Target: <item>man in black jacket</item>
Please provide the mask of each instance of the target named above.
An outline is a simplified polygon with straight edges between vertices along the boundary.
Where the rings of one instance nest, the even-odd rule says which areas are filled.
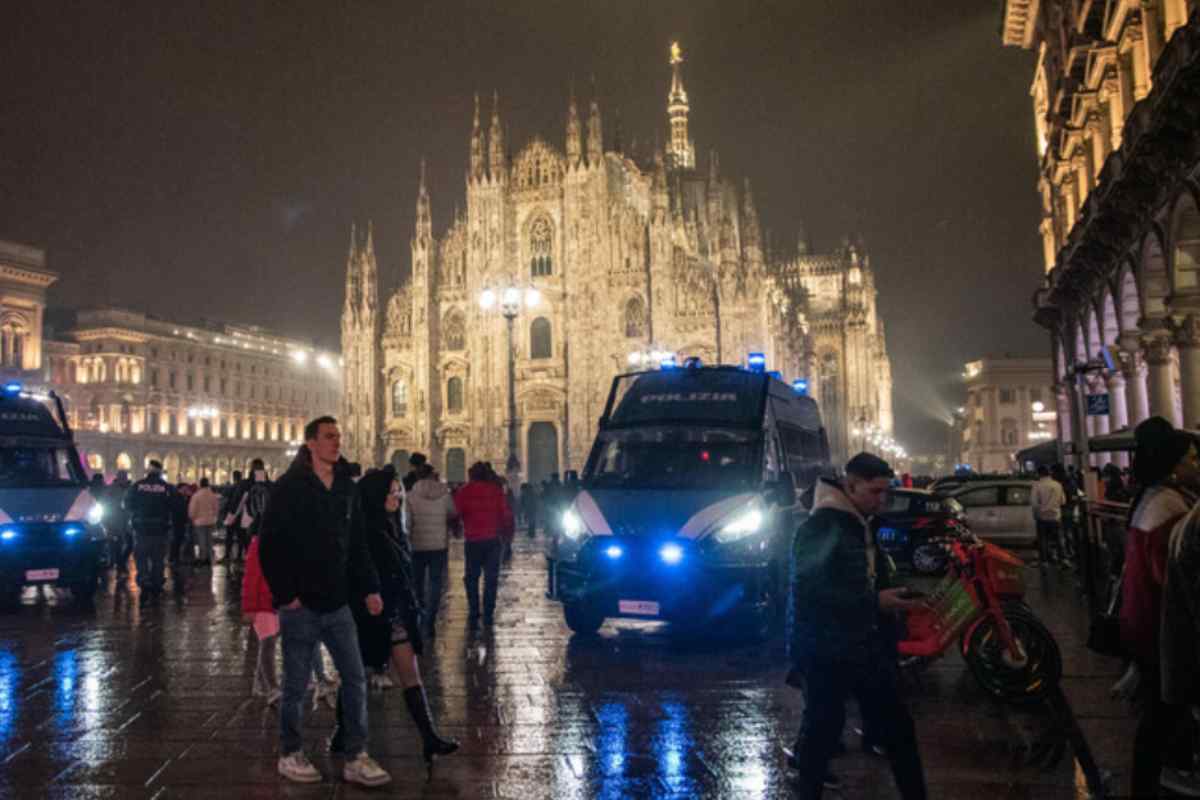
[[[133,534],[141,606],[152,602],[161,595],[164,584],[164,565],[172,526],[171,509],[174,500],[175,492],[162,476],[162,463],[156,460],[150,460],[146,477],[133,484],[127,491],[122,504],[123,509],[128,513]]]
[[[370,786],[387,784],[391,778],[365,751],[367,736],[366,680],[350,604],[350,586],[361,592],[370,615],[379,615],[383,609],[378,577],[367,549],[361,505],[346,461],[340,457],[340,433],[335,419],[321,416],[305,427],[305,442],[289,470],[274,485],[261,528],[260,551],[261,566],[279,615],[283,652],[283,684],[279,773],[291,781],[317,783],[323,778],[301,749],[303,702],[316,642],[324,642],[343,681],[338,695],[344,711],[344,780]]]
[[[876,732],[891,761],[894,776],[903,800],[925,800],[926,787],[912,719],[897,692],[895,656],[884,616],[915,606],[905,588],[893,586],[888,560],[875,541],[868,518],[882,509],[893,473],[885,460],[862,452],[847,464],[844,484],[822,479],[816,488],[812,514],[795,535],[792,560],[793,627],[792,652],[795,669],[803,675],[806,688],[806,715],[788,764],[800,772],[801,797],[808,800],[820,799],[828,773],[828,762],[838,748],[845,720],[845,701],[851,694],[859,700],[865,728]]]

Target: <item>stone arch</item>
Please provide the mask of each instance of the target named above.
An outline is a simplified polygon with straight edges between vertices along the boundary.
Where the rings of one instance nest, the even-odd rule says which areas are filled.
[[[1119,272],[1116,284],[1116,293],[1119,325],[1122,333],[1131,333],[1137,331],[1142,312],[1135,271],[1131,262],[1125,261]]]
[[[115,469],[128,471],[132,470],[132,459],[128,452],[123,451],[118,454],[114,462]]]
[[[1145,237],[1141,246],[1139,267],[1141,304],[1144,319],[1163,319],[1167,313],[1166,303],[1171,291],[1170,278],[1161,237],[1157,230],[1151,230]]]
[[[544,317],[537,317],[531,322],[529,330],[529,351],[531,359],[550,359],[553,355],[553,344],[552,327],[550,321]]]
[[[645,336],[647,324],[645,302],[640,295],[633,295],[626,300],[623,311],[624,335],[628,338],[641,338]]]
[[[1177,200],[1171,216],[1170,236],[1171,252],[1171,276],[1172,294],[1177,295],[1200,295],[1200,210],[1194,197],[1190,191],[1185,191]]]
[[[446,382],[446,407],[447,413],[454,414],[459,414],[463,412],[465,401],[464,399],[465,393],[463,377],[456,375],[452,375]]]
[[[1099,345],[1104,346],[1115,346],[1120,333],[1120,322],[1113,294],[1106,286],[1100,298],[1098,311],[1099,315],[1099,328],[1100,338]]]

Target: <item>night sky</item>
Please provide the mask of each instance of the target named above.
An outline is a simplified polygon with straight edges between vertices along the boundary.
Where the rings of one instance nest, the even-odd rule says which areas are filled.
[[[0,29],[0,238],[39,245],[62,276],[51,301],[63,305],[122,304],[170,317],[258,323],[336,346],[350,224],[373,219],[381,271],[390,286],[408,270],[419,159],[428,158],[436,234],[463,201],[473,94],[498,91],[514,152],[536,132],[561,148],[570,85],[583,105],[597,92],[610,148],[619,111],[625,147],[649,153],[656,135],[666,138],[667,43],[681,39],[699,163],[716,148],[724,173],[749,177],[772,241],[793,246],[801,220],[816,250],[834,248],[845,234],[862,233],[876,271],[896,380],[897,438],[911,449],[940,448],[963,362],[988,353],[1043,354],[1046,339],[1030,320],[1030,298],[1040,273],[1034,147],[1028,90],[1034,57],[999,45],[1000,0],[788,0],[777,2],[509,0],[492,4],[453,2],[164,2],[72,3],[40,0],[7,6]]]

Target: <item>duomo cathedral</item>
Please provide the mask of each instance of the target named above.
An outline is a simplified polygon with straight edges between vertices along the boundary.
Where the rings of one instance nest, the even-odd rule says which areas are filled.
[[[689,106],[678,45],[671,46],[667,144],[647,159],[637,159],[606,138],[601,109],[594,99],[584,112],[572,97],[565,114],[565,137],[535,138],[510,157],[498,100],[493,98],[489,125],[482,121],[478,96],[469,141],[465,207],[436,237],[423,165],[418,189],[410,272],[390,296],[383,298],[371,230],[351,236],[342,324],[344,389],[341,418],[346,456],[366,464],[406,460],[410,451],[426,452],[446,480],[463,480],[467,463],[489,459],[499,468],[509,460],[510,330],[515,399],[516,457],[523,480],[539,480],[549,473],[583,467],[614,376],[629,371],[638,354],[656,351],[699,357],[706,363],[742,364],[749,352],[762,352],[786,380],[805,376],[819,403],[836,460],[861,444],[855,431],[871,424],[888,433],[892,428],[892,380],[883,324],[878,315],[873,272],[862,246],[847,241],[831,254],[811,254],[802,233],[790,253],[768,248],[750,185],[723,173],[716,152],[699,160],[688,127]],[[501,309],[479,302],[510,286],[514,299],[539,301]]]

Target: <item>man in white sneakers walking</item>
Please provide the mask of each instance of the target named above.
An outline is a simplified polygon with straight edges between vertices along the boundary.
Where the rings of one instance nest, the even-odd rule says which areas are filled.
[[[315,644],[324,642],[341,677],[340,695],[344,726],[345,780],[367,786],[381,786],[392,779],[366,752],[367,732],[366,678],[357,638],[356,625],[348,604],[351,585],[362,590],[368,613],[378,616],[383,610],[378,577],[367,547],[361,505],[348,463],[340,457],[340,433],[335,419],[322,416],[305,426],[305,441],[290,468],[274,486],[262,521],[259,545],[260,563],[278,613],[283,650],[283,677],[279,773],[289,780],[305,783],[321,782],[322,776],[302,750],[302,724],[304,697],[311,670]]]

